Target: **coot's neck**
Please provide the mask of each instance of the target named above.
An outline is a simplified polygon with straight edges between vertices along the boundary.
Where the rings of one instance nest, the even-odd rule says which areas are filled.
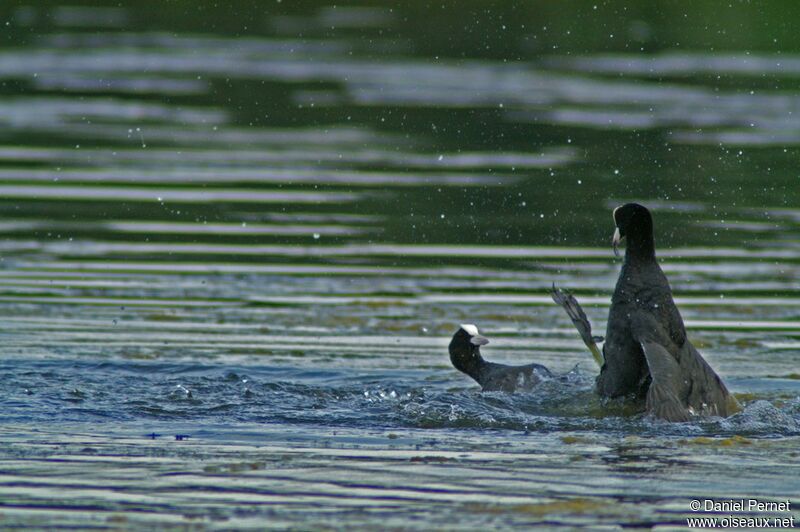
[[[625,264],[638,264],[652,262],[656,261],[654,240],[652,232],[636,234],[631,235],[627,238],[627,242],[625,256]]]
[[[476,347],[472,355],[464,359],[459,359],[454,364],[456,368],[465,373],[477,381],[479,380],[485,365],[486,365],[486,361],[482,357],[478,347]]]

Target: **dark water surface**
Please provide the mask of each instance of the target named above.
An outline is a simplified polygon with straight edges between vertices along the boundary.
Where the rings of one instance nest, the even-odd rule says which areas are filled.
[[[789,22],[800,15],[794,2],[712,8],[668,3],[566,3],[411,5],[234,2],[214,9],[183,1],[60,5],[54,2],[4,3],[0,11],[0,526],[103,528],[324,528],[471,529],[515,526],[685,526],[691,498],[791,500],[799,523],[800,497],[800,38]],[[611,208],[628,199],[644,202],[653,209],[660,255],[693,340],[746,407],[732,418],[669,425],[601,403],[592,393],[595,366],[567,319],[548,297],[552,282],[574,290],[601,333],[619,264],[610,251]],[[528,394],[481,393],[448,364],[448,338],[462,321],[475,323],[493,340],[485,354],[508,363],[539,362],[567,376]]]

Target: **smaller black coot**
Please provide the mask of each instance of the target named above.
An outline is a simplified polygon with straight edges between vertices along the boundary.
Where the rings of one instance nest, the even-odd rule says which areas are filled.
[[[496,391],[513,392],[531,389],[544,380],[552,378],[552,374],[546,367],[539,364],[531,364],[519,366],[512,366],[489,362],[483,359],[480,353],[480,346],[488,344],[489,340],[480,334],[477,327],[471,324],[462,324],[459,329],[454,335],[449,346],[450,359],[455,368],[471,377],[481,386],[483,391]]]

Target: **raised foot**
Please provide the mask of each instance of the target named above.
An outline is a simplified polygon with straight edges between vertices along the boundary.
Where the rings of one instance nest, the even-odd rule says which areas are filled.
[[[553,283],[551,294],[553,301],[562,307],[570,318],[578,331],[584,343],[590,350],[597,364],[602,367],[603,363],[603,359],[599,349],[595,343],[603,341],[603,337],[593,337],[592,332],[591,325],[584,311],[573,295],[567,291],[559,289]]]

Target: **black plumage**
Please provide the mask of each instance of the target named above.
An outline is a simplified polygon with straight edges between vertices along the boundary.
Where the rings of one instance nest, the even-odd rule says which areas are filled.
[[[543,380],[551,378],[552,374],[546,367],[539,364],[531,364],[519,366],[512,366],[489,362],[483,359],[480,353],[480,346],[488,344],[488,339],[481,335],[475,325],[464,324],[454,335],[449,346],[450,359],[455,368],[471,377],[481,386],[483,391],[497,391],[512,392],[532,389]]]
[[[687,421],[694,415],[714,415],[726,417],[739,409],[738,403],[729,393],[723,382],[688,340],[682,318],[674,302],[670,286],[656,259],[652,218],[647,208],[631,202],[614,210],[614,220],[617,228],[613,241],[615,252],[622,238],[627,242],[624,262],[612,297],[603,352],[603,364],[596,382],[597,393],[605,397],[632,396],[644,402],[647,410],[657,417],[670,421]],[[557,298],[554,291],[554,299],[565,308],[586,341],[583,329],[589,324],[574,297],[569,301]],[[582,319],[586,326],[578,326]]]

